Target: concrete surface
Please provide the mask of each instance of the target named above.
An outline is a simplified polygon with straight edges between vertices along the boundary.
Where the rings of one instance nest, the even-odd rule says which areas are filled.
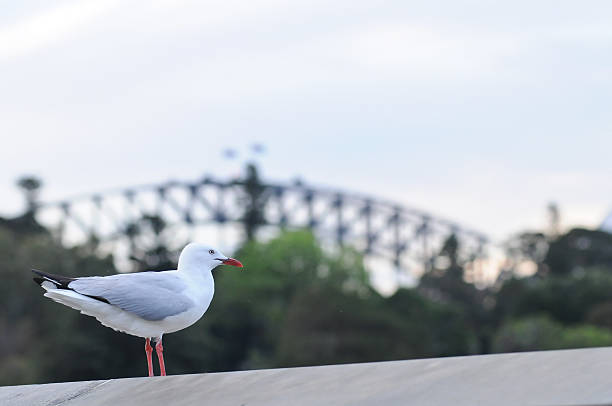
[[[115,379],[99,381],[0,387],[0,405],[60,405],[64,406],[85,405],[137,406],[178,405],[252,406],[261,405],[497,405],[612,405],[612,348],[587,349],[489,355],[343,365],[145,378]]]

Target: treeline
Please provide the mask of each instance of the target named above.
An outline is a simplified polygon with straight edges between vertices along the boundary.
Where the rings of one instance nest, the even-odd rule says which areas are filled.
[[[498,352],[612,345],[612,235],[597,231],[577,229],[554,238],[535,233],[519,235],[510,245],[513,261],[494,286],[479,288],[465,281],[465,261],[460,258],[458,241],[451,235],[432,264],[436,265],[412,288],[402,288],[390,297],[383,297],[371,287],[360,254],[349,249],[328,253],[308,231],[285,232],[269,242],[248,241],[235,254],[246,266],[244,271],[221,268],[215,271],[216,293],[209,311],[195,326],[164,337],[169,374],[433,357]],[[0,223],[0,302],[0,385],[125,377],[146,375],[143,340],[103,327],[94,319],[43,298],[40,288],[32,283],[29,269],[34,268],[70,276],[105,275],[115,273],[111,257],[99,257],[89,245],[68,249],[58,244],[49,232],[26,217]],[[528,260],[537,270],[533,276],[517,278],[514,267]]]

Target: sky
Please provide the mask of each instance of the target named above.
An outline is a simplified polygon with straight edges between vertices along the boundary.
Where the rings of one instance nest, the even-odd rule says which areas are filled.
[[[266,152],[257,158],[266,180],[289,181],[299,177],[307,183],[373,195],[448,218],[500,240],[522,230],[546,228],[546,207],[552,200],[560,206],[562,226],[597,227],[612,209],[612,114],[612,3],[608,1],[367,1],[271,0],[167,1],[74,0],[49,2],[37,0],[0,1],[0,215],[13,215],[24,207],[14,184],[19,175],[34,174],[44,179],[43,200],[55,200],[85,193],[174,179],[195,180],[208,173],[221,178],[236,175],[251,156],[249,145],[260,142]],[[227,147],[237,150],[237,157],[230,161],[222,154]]]

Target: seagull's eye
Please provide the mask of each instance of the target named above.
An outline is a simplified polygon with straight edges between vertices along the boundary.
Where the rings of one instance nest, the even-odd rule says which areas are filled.
[[[215,251],[211,249],[207,252],[210,252],[208,253],[212,255],[216,252]]]

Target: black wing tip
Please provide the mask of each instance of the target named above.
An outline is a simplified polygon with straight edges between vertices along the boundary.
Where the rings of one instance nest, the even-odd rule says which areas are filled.
[[[33,281],[39,285],[43,285],[41,284],[46,280],[42,277],[44,274],[44,273],[40,271],[35,269],[30,269],[32,270],[30,271],[39,276],[33,276]]]
[[[34,281],[41,286],[44,281],[48,281],[56,285],[57,288],[68,289],[68,284],[76,278],[71,278],[63,276],[46,273],[35,269],[31,269],[32,272],[39,276],[32,277]]]
[[[38,270],[32,269],[30,270],[39,276],[33,277],[34,282],[41,286],[43,282],[47,281],[52,283],[57,287],[55,288],[73,290],[67,285],[71,282],[75,280],[75,278],[70,278],[68,277],[50,274]],[[110,304],[109,300],[105,298],[100,296],[95,296],[82,294],[85,296],[87,296],[105,303]]]

